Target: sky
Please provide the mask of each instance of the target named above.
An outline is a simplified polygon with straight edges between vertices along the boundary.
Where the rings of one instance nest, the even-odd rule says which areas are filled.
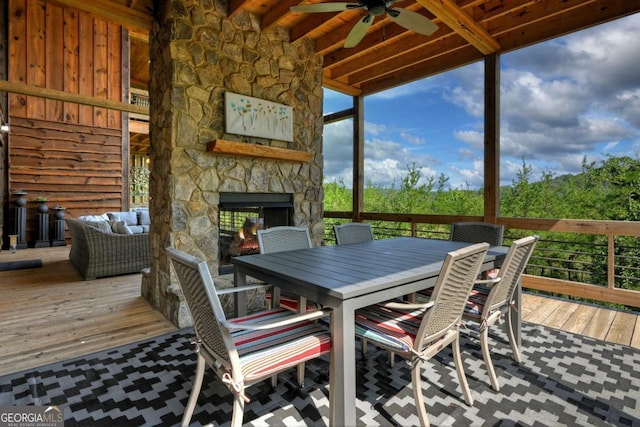
[[[556,176],[581,173],[583,159],[599,165],[606,155],[640,157],[640,13],[560,38],[501,55],[501,163],[501,185],[511,185],[524,162],[531,167],[533,181],[540,179],[545,172]],[[365,97],[365,181],[384,186],[397,185],[413,163],[425,177],[446,175],[452,188],[480,188],[483,184],[483,61]],[[352,182],[352,121],[343,121],[324,127],[325,183],[341,179],[350,189]],[[324,89],[324,113],[329,114],[352,106],[351,97]]]

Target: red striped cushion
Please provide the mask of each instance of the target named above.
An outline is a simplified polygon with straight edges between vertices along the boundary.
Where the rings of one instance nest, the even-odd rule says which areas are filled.
[[[238,351],[245,382],[250,382],[267,377],[278,372],[329,352],[331,347],[330,332],[320,323],[308,321],[295,324],[267,330],[244,330],[232,332],[232,337]],[[231,320],[235,323],[241,324],[247,322],[251,322],[272,320],[291,315],[291,311],[279,308]]]
[[[396,310],[390,309],[381,305],[372,305],[356,311],[356,335],[378,344],[384,347],[389,348],[397,352],[410,352],[413,346],[418,329],[425,309],[412,311]]]
[[[488,296],[491,290],[486,286],[478,285],[473,288],[471,292],[470,296],[465,306],[464,314],[465,316],[480,319]]]

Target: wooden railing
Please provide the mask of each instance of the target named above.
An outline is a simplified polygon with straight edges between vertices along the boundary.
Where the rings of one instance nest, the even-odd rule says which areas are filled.
[[[523,218],[499,218],[497,222],[505,226],[505,245],[515,239],[532,234],[539,234],[541,238],[532,257],[522,282],[524,288],[601,302],[617,304],[628,307],[640,308],[640,291],[635,289],[640,289],[640,262],[636,262],[640,251],[640,227],[637,222],[625,221],[527,219]],[[483,217],[442,215],[361,213],[359,218],[372,225],[376,239],[403,235],[409,236],[448,239],[450,223],[462,221],[482,221]],[[353,216],[351,212],[325,212],[325,240],[331,242],[333,238],[332,224],[350,221]]]

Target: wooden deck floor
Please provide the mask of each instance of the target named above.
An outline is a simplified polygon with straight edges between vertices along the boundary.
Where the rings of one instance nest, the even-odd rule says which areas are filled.
[[[177,329],[158,312],[153,310],[140,294],[141,274],[126,275],[89,281],[84,281],[68,260],[69,247],[22,249],[13,254],[6,250],[0,251],[0,262],[35,259],[42,259],[43,268],[38,268],[0,272],[0,375],[22,370],[142,340]]]
[[[154,311],[140,294],[141,275],[137,274],[84,281],[68,261],[69,247],[52,248],[24,249],[12,254],[5,250],[0,253],[0,262],[33,259],[42,259],[44,268],[0,272],[0,375],[6,374],[142,340],[177,329],[158,312]],[[524,293],[522,314],[525,321],[565,330],[599,339],[640,348],[640,320],[637,314],[631,314]]]

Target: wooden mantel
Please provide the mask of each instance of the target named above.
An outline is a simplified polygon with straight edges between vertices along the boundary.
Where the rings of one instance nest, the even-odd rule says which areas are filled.
[[[313,153],[277,147],[254,144],[217,139],[209,142],[207,145],[207,152],[255,158],[259,158],[297,162],[308,162],[313,158]]]

